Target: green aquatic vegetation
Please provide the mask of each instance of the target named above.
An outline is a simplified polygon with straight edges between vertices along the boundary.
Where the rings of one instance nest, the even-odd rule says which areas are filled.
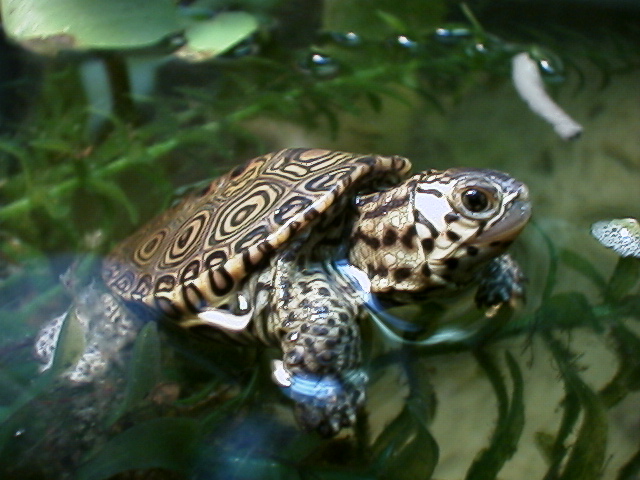
[[[404,408],[371,445],[367,442],[366,428],[361,435],[362,445],[346,447],[349,454],[345,457],[314,437],[273,422],[256,420],[251,412],[273,399],[273,386],[256,380],[262,377],[253,360],[231,361],[227,367],[253,370],[252,381],[236,383],[241,388],[225,398],[219,394],[220,381],[195,382],[192,398],[184,398],[164,413],[154,411],[154,401],[148,393],[169,379],[184,385],[192,382],[175,365],[176,360],[156,332],[156,324],[148,324],[137,339],[124,383],[122,398],[99,415],[101,422],[114,425],[116,433],[96,446],[80,470],[81,478],[103,478],[135,468],[163,468],[186,473],[194,470],[202,473],[225,469],[226,478],[245,478],[259,473],[264,478],[358,478],[430,478],[438,457],[438,441],[429,431],[433,389],[427,372],[419,368],[420,357],[429,358],[444,352],[416,348],[405,363],[412,387]],[[553,285],[547,289],[548,296],[526,322],[522,320],[491,332],[494,339],[523,334],[540,335],[552,354],[565,387],[565,397],[560,407],[564,415],[556,433],[539,433],[540,448],[545,451],[549,466],[545,479],[598,478],[604,465],[607,440],[607,410],[627,394],[640,388],[638,372],[640,339],[623,324],[625,318],[640,299],[634,288],[639,279],[636,269],[621,265],[637,259],[622,259],[609,280],[594,276],[592,267],[575,252],[550,253],[551,264],[547,281],[555,279],[555,270],[561,261],[581,270],[603,289],[602,302],[594,303],[577,292],[553,294]],[[494,432],[486,448],[479,452],[465,478],[497,478],[504,463],[516,453],[526,416],[521,369],[512,353],[506,352],[506,363],[498,362],[490,339],[481,331],[475,339],[449,346],[450,350],[472,352],[494,390],[498,408]],[[586,327],[612,336],[616,341],[620,363],[618,372],[600,392],[594,391],[583,378],[583,372],[578,359],[565,339],[565,332]],[[250,447],[241,439],[225,440],[227,431],[259,436],[260,427],[265,435],[282,435],[286,440],[271,446],[258,441]],[[194,349],[190,346],[178,352],[188,356],[177,362],[191,364]],[[133,425],[118,433],[122,419]],[[624,471],[633,471],[635,463],[632,458]],[[177,450],[172,438],[182,438]],[[43,389],[31,390],[31,399]],[[198,355],[214,355],[204,349]],[[58,354],[66,356],[64,346]]]
[[[376,17],[394,39],[405,34],[400,28],[409,30],[420,39],[418,50],[388,44],[387,39],[367,38],[355,50],[333,36],[329,43],[290,50],[274,41],[264,40],[263,54],[233,59],[221,59],[216,68],[218,72],[207,89],[179,88],[180,94],[150,101],[157,114],[140,124],[117,110],[108,118],[109,126],[100,136],[87,135],[86,124],[92,112],[88,111],[77,70],[80,61],[68,56],[44,68],[38,99],[15,134],[0,138],[0,153],[6,173],[0,188],[0,232],[5,263],[16,266],[1,287],[34,282],[34,269],[26,266],[37,255],[42,260],[33,299],[5,313],[24,319],[61,293],[56,270],[47,264],[52,253],[92,251],[103,254],[112,243],[170,201],[176,177],[186,172],[188,181],[214,176],[216,170],[195,159],[231,157],[241,145],[257,145],[261,141],[244,126],[246,121],[258,118],[278,119],[312,128],[328,128],[337,133],[344,115],[367,115],[382,108],[384,97],[410,104],[407,93],[413,91],[434,102],[444,85],[449,93],[469,80],[475,71],[496,69],[517,47],[496,38],[491,41],[498,54],[493,62],[483,60],[487,55],[468,50],[487,34],[472,25],[459,35],[446,35],[438,28],[439,14],[425,20],[423,29],[418,31],[399,9],[381,10]],[[297,58],[326,53],[339,67],[333,74],[314,67],[300,68]],[[125,82],[120,82],[116,98],[132,95]],[[340,27],[327,20],[326,30]],[[241,25],[240,33],[245,36],[249,30]]]
[[[162,110],[151,121],[141,125],[125,121],[116,115],[110,117],[112,129],[98,140],[87,139],[84,127],[87,117],[84,98],[76,94],[81,87],[74,71],[51,69],[45,73],[40,100],[29,117],[30,125],[15,138],[5,138],[0,145],[7,162],[19,165],[17,173],[8,175],[2,190],[4,204],[0,209],[0,218],[5,230],[22,229],[17,238],[24,239],[24,230],[30,229],[31,237],[43,237],[33,224],[45,219],[59,237],[49,239],[47,250],[68,246],[77,251],[86,232],[87,217],[83,222],[72,221],[79,213],[70,200],[78,196],[77,202],[85,205],[89,192],[92,205],[100,205],[108,219],[124,211],[132,224],[139,223],[140,209],[119,179],[134,172],[154,177],[152,186],[163,185],[160,194],[166,203],[169,192],[169,178],[161,166],[194,145],[208,144],[211,151],[226,152],[234,141],[256,140],[242,126],[246,120],[266,116],[312,127],[328,125],[336,133],[345,114],[360,115],[381,110],[383,97],[408,103],[412,101],[404,92],[413,91],[434,103],[443,91],[453,92],[471,81],[476,71],[508,74],[509,60],[516,52],[528,50],[541,66],[556,64],[555,56],[536,45],[512,43],[487,33],[466,7],[467,26],[440,24],[443,9],[434,7],[419,29],[399,8],[384,10],[382,3],[375,24],[386,25],[384,39],[363,35],[357,46],[346,45],[337,32],[311,46],[288,51],[276,43],[265,41],[264,54],[219,62],[220,73],[208,89],[181,89],[182,97],[170,99],[172,111]],[[335,67],[327,70],[325,63],[299,64],[298,58],[308,59],[313,57],[328,58]],[[390,45],[388,40],[416,36],[416,46]],[[328,33],[342,25],[326,13],[324,28]],[[253,31],[242,25],[234,30],[240,39]],[[125,97],[133,92],[124,90],[115,96]],[[186,171],[192,162],[182,159]],[[29,219],[37,214],[37,222]]]
[[[114,438],[102,448],[101,452],[94,458],[89,457],[87,464],[80,468],[76,477],[80,480],[97,480],[109,478],[116,474],[135,469],[161,468],[176,471],[183,471],[188,470],[193,461],[198,441],[201,434],[201,426],[197,420],[186,418],[156,418],[131,428]]]
[[[511,354],[507,352],[506,359],[509,373],[513,386],[513,392],[510,399],[499,368],[490,355],[483,351],[476,351],[476,357],[477,361],[486,374],[492,385],[498,401],[498,420],[492,436],[490,446],[480,453],[467,472],[466,479],[471,480],[475,479],[496,478],[504,463],[515,454],[525,421],[524,402],[524,388],[521,370],[518,364]]]
[[[161,361],[160,342],[156,325],[149,322],[139,333],[135,343],[129,368],[125,389],[120,407],[113,412],[110,422],[115,422],[126,412],[131,411],[148,396],[155,386],[161,382]]]
[[[565,346],[549,335],[544,337],[560,369],[565,386],[566,395],[563,404],[564,413],[562,422],[552,446],[547,452],[549,459],[549,467],[545,479],[593,479],[600,478],[604,466],[607,436],[607,423],[604,406],[597,394],[580,377],[576,368],[573,364],[572,356]],[[580,413],[582,413],[582,421],[577,432],[577,436],[570,448],[565,445],[569,435],[574,429]],[[560,465],[566,460],[564,467]]]
[[[621,257],[611,277],[605,282],[585,258],[574,252],[564,252],[564,256],[552,253],[553,262],[549,274],[549,280],[554,279],[558,259],[563,257],[568,265],[582,273],[599,287],[602,295],[602,303],[594,305],[578,292],[548,297],[536,314],[537,325],[559,368],[565,387],[566,394],[562,407],[564,412],[563,419],[552,446],[547,452],[549,459],[549,469],[545,479],[600,478],[606,461],[607,429],[606,409],[611,407],[634,389],[629,377],[640,357],[639,351],[619,347],[638,344],[640,338],[624,325],[629,314],[623,305],[628,302],[636,303],[640,296],[634,289],[640,279],[638,259]],[[619,370],[606,386],[597,393],[581,378],[578,361],[567,345],[559,340],[554,332],[558,326],[560,331],[575,328],[589,328],[614,339],[619,363]],[[568,437],[576,428],[576,423],[581,414],[582,421],[576,432],[577,436],[570,447],[566,445]],[[548,311],[543,310],[549,303],[556,305]],[[547,243],[552,250],[553,244]]]
[[[598,478],[604,466],[607,437],[606,411],[629,392],[638,388],[638,337],[631,333],[611,311],[623,308],[618,302],[593,304],[574,292],[556,295],[550,287],[548,296],[526,326],[519,322],[517,332],[509,324],[494,334],[503,337],[525,332],[530,335],[540,335],[552,354],[565,387],[565,397],[560,406],[564,416],[555,434],[540,434],[539,439],[549,463],[546,479]],[[399,478],[429,478],[437,462],[438,444],[429,431],[431,385],[427,374],[414,367],[411,393],[399,415],[389,424],[371,446],[351,447],[348,463],[340,467],[326,465],[344,461],[316,438],[298,433],[275,452],[259,442],[247,451],[239,444],[225,444],[212,462],[215,468],[224,468],[228,478],[241,478],[259,472],[265,478],[343,478],[348,479]],[[466,478],[497,478],[504,463],[515,454],[526,417],[524,410],[527,403],[520,366],[511,353],[506,354],[506,369],[497,361],[487,338],[477,338],[475,342],[450,347],[455,350],[471,350],[495,391],[498,409],[496,426],[487,448],[480,452],[468,471]],[[599,392],[593,390],[582,377],[583,373],[578,360],[563,338],[566,331],[585,326],[608,332],[629,347],[620,350],[620,369],[608,385]],[[201,413],[207,428],[189,433],[187,441],[195,435],[204,443],[193,447],[192,455],[209,442],[204,437],[219,443],[229,415],[237,418],[233,428],[255,432],[255,426],[246,414],[256,398],[270,398],[267,384],[251,383],[243,388],[244,393]],[[127,430],[109,441],[84,467],[85,472],[103,471],[103,462],[115,462],[110,473],[141,465],[165,467],[171,460],[154,441],[143,455],[127,463],[120,453],[138,432]],[[639,278],[632,269],[619,267],[602,287],[616,297],[637,295],[628,287],[612,289],[612,285],[630,285]],[[229,470],[230,461],[241,453],[252,457]],[[552,255],[552,259],[569,258],[572,265],[586,263],[576,262],[574,253],[570,255]],[[413,352],[409,365],[414,365],[425,352]],[[209,470],[191,456],[196,468]],[[510,393],[504,376],[506,372],[512,386]],[[633,458],[624,470],[630,472],[634,464]],[[277,426],[271,425],[271,434],[278,434]],[[145,432],[147,422],[143,421],[139,430]],[[191,467],[184,464],[179,470],[189,471]],[[432,351],[426,350],[427,357],[435,355]],[[554,278],[553,265],[548,278]],[[133,375],[127,382],[137,382]],[[589,322],[582,322],[578,319],[590,318]],[[576,438],[569,442],[572,433]]]

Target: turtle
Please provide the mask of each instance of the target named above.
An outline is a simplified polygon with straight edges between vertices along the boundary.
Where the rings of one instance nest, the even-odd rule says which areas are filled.
[[[477,302],[482,307],[495,307],[522,296],[524,275],[506,250],[530,219],[531,206],[526,185],[499,171],[473,168],[432,169],[411,175],[411,161],[401,156],[369,155],[319,149],[289,148],[254,158],[212,181],[207,187],[188,196],[117,245],[103,261],[102,279],[111,292],[140,315],[176,323],[194,334],[211,340],[274,346],[282,351],[281,359],[272,362],[272,378],[294,402],[296,417],[302,428],[330,437],[353,424],[365,401],[367,376],[362,366],[360,326],[370,313],[360,285],[338,267],[341,261],[365,278],[369,296],[395,304],[416,302],[479,282]]]

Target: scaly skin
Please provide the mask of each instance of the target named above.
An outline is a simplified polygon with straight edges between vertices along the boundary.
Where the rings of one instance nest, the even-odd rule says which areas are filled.
[[[275,327],[269,330],[276,332],[283,355],[284,370],[290,375],[291,385],[286,386],[285,391],[296,403],[296,416],[305,429],[314,430],[325,436],[335,435],[341,428],[351,426],[355,421],[357,410],[364,405],[366,376],[361,369],[361,342],[358,321],[364,312],[357,298],[343,280],[335,278],[319,263],[300,269],[295,261],[288,260],[289,255],[283,255],[276,264],[272,297],[272,307],[267,322]]]

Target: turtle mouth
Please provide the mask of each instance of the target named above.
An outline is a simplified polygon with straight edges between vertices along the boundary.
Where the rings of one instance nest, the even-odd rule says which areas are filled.
[[[502,219],[480,234],[474,243],[479,243],[484,244],[513,239],[524,228],[531,216],[531,203],[527,200],[523,199],[514,201]]]

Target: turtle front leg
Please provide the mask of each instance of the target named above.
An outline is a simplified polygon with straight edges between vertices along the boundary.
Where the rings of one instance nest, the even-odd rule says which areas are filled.
[[[479,284],[475,298],[476,302],[479,307],[488,307],[490,312],[494,312],[503,304],[508,303],[513,306],[523,301],[525,297],[525,288],[526,278],[520,267],[514,259],[508,254],[504,254],[491,260],[479,273]]]
[[[364,405],[367,377],[361,368],[361,339],[357,322],[360,309],[357,303],[350,298],[347,290],[321,267],[315,269],[289,270],[292,275],[277,275],[272,299],[275,300],[269,320],[283,350],[283,360],[274,362],[273,378],[296,403],[296,416],[300,424],[307,430],[314,430],[324,436],[333,436],[341,430],[354,424],[357,410]]]

